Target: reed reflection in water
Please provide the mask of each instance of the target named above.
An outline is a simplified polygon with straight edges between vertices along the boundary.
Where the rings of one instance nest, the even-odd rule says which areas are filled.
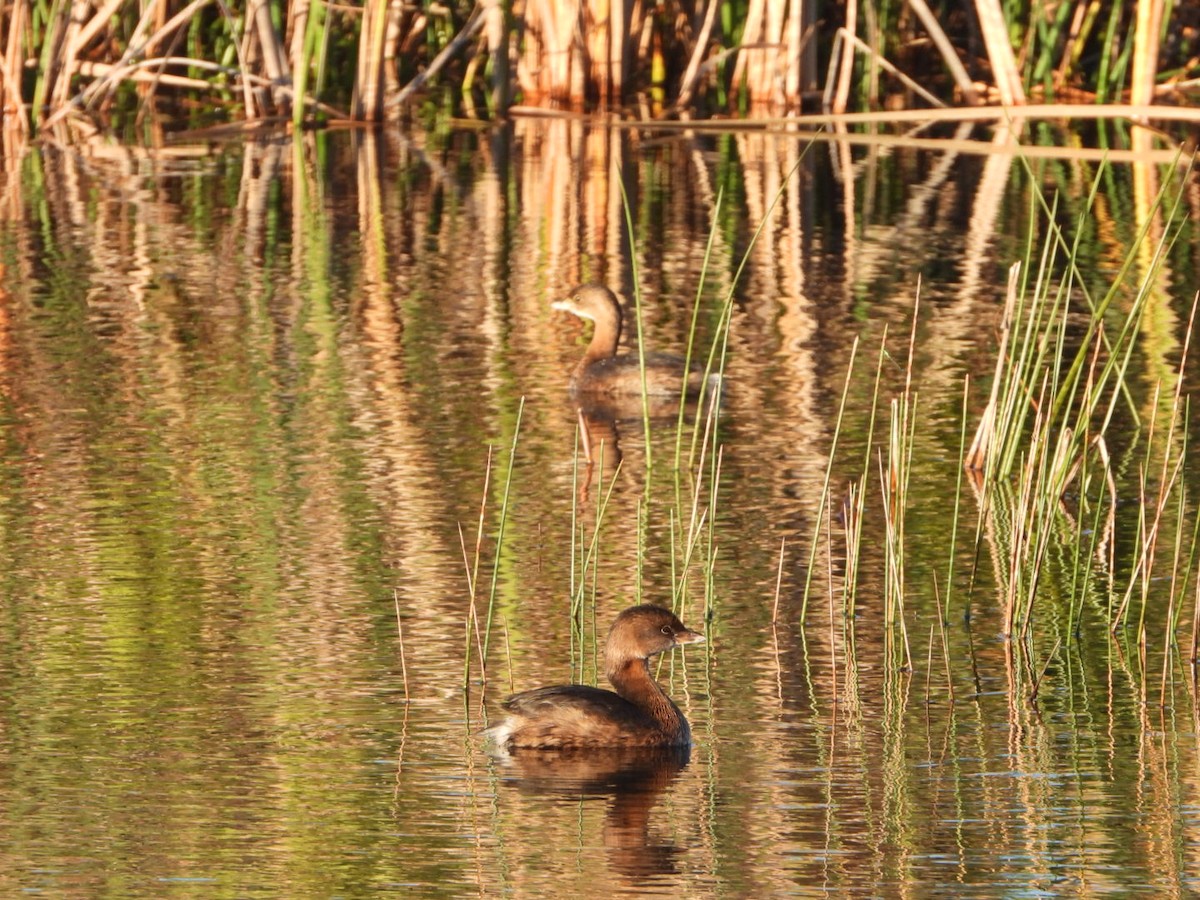
[[[1008,264],[1024,255],[1031,180],[996,135],[915,150],[764,134],[653,134],[526,119],[503,131],[451,135],[319,135],[223,148],[176,146],[161,154],[87,146],[4,160],[0,325],[0,610],[0,889],[158,897],[198,882],[235,896],[644,890],[755,895],[821,892],[1197,891],[1197,742],[1195,683],[1163,625],[1172,590],[1180,631],[1190,627],[1195,579],[1187,564],[1145,599],[1146,636],[1107,633],[1108,588],[1136,552],[1136,514],[1117,522],[1110,568],[1080,586],[1048,577],[1048,605],[1022,641],[1001,641],[1007,542],[1003,508],[979,530],[970,498],[949,572],[949,510],[957,481],[964,375],[970,418],[983,408]],[[598,678],[598,625],[639,599],[677,603],[685,621],[707,621],[708,651],[658,673],[694,726],[692,760],[650,765],[598,759],[489,761],[474,737],[501,696],[527,686]],[[674,478],[674,421],[654,421],[650,472],[638,413],[596,417],[606,460],[587,474],[566,382],[587,335],[548,306],[579,281],[602,280],[628,300],[641,287],[647,348],[680,353],[698,301],[700,342],[713,342],[731,295],[718,491],[712,492],[713,453]],[[888,653],[879,486],[870,489],[854,601],[848,600],[841,495],[863,466],[872,420],[902,390],[918,277],[921,295],[912,376],[919,395],[908,534],[903,611],[913,671],[899,670]],[[1080,283],[1100,297],[1142,226],[1166,228],[1150,198],[1166,172],[1122,162],[1107,171],[1079,253]],[[1169,253],[1130,363],[1142,421],[1164,408],[1150,387],[1177,369],[1198,245],[1189,223]],[[1034,164],[1043,192],[1060,189],[1061,221],[1075,221],[1098,163],[1067,158]],[[475,591],[482,617],[495,565],[494,625],[483,683],[468,584],[485,499]],[[1124,471],[1161,469],[1121,406]],[[497,511],[515,437],[508,529],[497,550]],[[1195,475],[1185,466],[1180,521],[1194,522]],[[636,241],[625,231],[621,186],[629,197]],[[1184,192],[1190,223],[1200,219],[1196,192]]]

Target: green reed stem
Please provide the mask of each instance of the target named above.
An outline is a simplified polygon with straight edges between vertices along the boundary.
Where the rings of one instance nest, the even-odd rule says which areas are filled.
[[[495,551],[484,631],[483,650],[485,658],[488,650],[500,569],[500,563],[508,515],[510,493],[518,440],[525,401],[522,395],[517,411],[501,503]]]
[[[970,379],[969,375],[964,378],[962,408],[960,419],[960,442],[950,543],[949,547],[945,597],[942,607],[942,620],[947,621],[950,614],[950,604],[953,591],[956,555],[957,535],[960,520],[963,480],[966,469],[965,463],[967,448],[967,429]]]
[[[684,380],[681,386],[677,419],[674,468],[679,472],[682,452],[682,442],[687,406],[688,387],[686,373],[690,372],[694,351],[694,346],[702,304],[703,290],[717,233],[724,192],[723,186],[718,193],[714,206],[701,267],[700,274],[691,316],[685,353]],[[699,396],[697,400],[697,408],[703,408],[708,390],[708,380],[712,364],[711,354],[706,366]],[[722,330],[727,335],[729,324],[729,319],[723,307],[721,319]],[[723,374],[724,368],[724,353],[718,373]]]
[[[621,463],[618,463],[612,477],[597,506],[595,523],[586,551],[580,562],[580,575],[577,586],[574,582],[572,588],[571,617],[573,623],[579,623],[581,638],[583,634],[583,619],[586,609],[584,593],[588,570],[592,570],[592,604],[594,609],[598,586],[597,581],[597,565],[596,560],[599,554],[599,544],[602,527],[609,503],[621,471]]]
[[[718,372],[723,374],[727,355],[729,330],[731,325],[735,291],[760,237],[771,221],[774,210],[784,196],[788,185],[816,142],[809,142],[782,180],[780,186],[772,197],[751,237],[732,277],[722,307],[717,327],[717,338],[713,343],[705,370],[705,380],[712,373],[715,363]],[[698,433],[694,432],[692,444],[689,453],[689,468],[695,456]],[[710,232],[710,243],[717,226],[715,215]],[[703,393],[699,402],[704,403]]]
[[[637,263],[637,253],[635,249],[629,256],[635,308],[635,323],[641,394],[641,399],[645,452],[645,475],[644,494],[649,497],[651,488],[653,464],[650,407],[646,369],[640,276]],[[637,237],[634,227],[630,205],[624,182],[622,170],[618,170],[616,179],[621,193],[623,213],[631,247],[637,248]]]
[[[570,515],[571,540],[569,559],[569,589],[568,596],[572,602],[567,603],[570,638],[570,656],[573,671],[576,650],[575,643],[575,624],[573,602],[576,590],[577,564],[582,564],[584,550],[582,536],[582,525],[579,515],[579,459],[583,436],[583,420],[578,418],[575,433],[575,437],[572,460],[572,485]]]
[[[841,396],[819,502],[816,521],[814,527],[800,611],[800,625],[805,623],[813,575],[815,568],[820,539],[822,522],[828,500],[833,469],[843,421],[860,338],[856,335],[852,343],[847,371]]]

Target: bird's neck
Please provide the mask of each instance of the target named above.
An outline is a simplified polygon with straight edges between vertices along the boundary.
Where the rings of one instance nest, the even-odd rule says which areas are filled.
[[[678,708],[651,675],[646,659],[609,660],[607,668],[607,677],[619,695],[641,709],[669,730],[676,730],[681,727],[682,717]]]
[[[619,316],[613,318],[597,318],[594,322],[593,336],[585,353],[585,361],[609,358],[615,356],[619,344],[621,333],[621,321]]]

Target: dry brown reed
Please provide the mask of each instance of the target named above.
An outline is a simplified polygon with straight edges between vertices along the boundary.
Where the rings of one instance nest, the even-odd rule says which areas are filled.
[[[682,0],[666,12],[637,0],[523,0],[509,5],[498,0],[410,5],[371,2],[341,7],[315,0],[233,3],[223,0],[151,0],[135,10],[119,0],[50,3],[45,0],[3,0],[0,15],[6,39],[0,47],[0,89],[7,117],[41,128],[84,116],[106,124],[122,91],[135,95],[138,109],[179,113],[182,97],[198,98],[214,112],[256,123],[275,120],[299,126],[314,119],[375,122],[436,90],[469,116],[503,117],[514,99],[523,107],[544,110],[638,110],[640,119],[679,113],[689,119],[712,112],[795,118],[823,99],[824,110],[838,115],[857,108],[996,103],[1005,110],[1025,105],[1028,83],[1046,100],[1060,87],[1111,98],[1120,95],[1124,68],[1108,64],[1125,40],[1116,25],[1126,24],[1133,45],[1129,99],[1140,107],[1186,87],[1186,77],[1159,83],[1162,69],[1194,70],[1187,41],[1172,41],[1170,52],[1183,57],[1164,59],[1159,37],[1167,14],[1164,0],[1144,0],[1132,11],[1113,12],[1110,40],[1076,22],[1067,34],[1039,21],[1037,6],[973,0],[973,25],[983,40],[984,59],[941,27],[944,10],[922,0],[909,0],[916,19],[864,7],[854,0],[820,13],[812,0],[749,0],[744,12],[715,0]],[[1085,47],[1104,58],[1099,71],[1078,64]],[[817,59],[830,59],[822,95]],[[1013,37],[1016,20],[1030,31]]]

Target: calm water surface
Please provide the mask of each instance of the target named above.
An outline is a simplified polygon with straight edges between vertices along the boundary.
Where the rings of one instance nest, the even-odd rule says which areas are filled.
[[[1084,288],[1102,297],[1138,235],[1169,169],[1120,161],[1100,171],[1101,200],[1081,219],[1098,164],[935,149],[858,147],[769,135],[651,136],[561,122],[519,122],[510,132],[375,138],[344,135],[148,155],[90,147],[5,159],[0,246],[0,872],[0,893],[123,897],[463,895],[902,896],[1192,895],[1200,890],[1200,728],[1190,648],[1196,562],[1163,563],[1144,602],[1145,650],[1134,627],[1110,637],[1106,621],[1136,553],[1137,490],[1123,480],[1114,581],[1046,577],[1044,602],[1023,641],[1004,641],[993,534],[976,539],[977,504],[964,486],[960,526],[953,530],[964,402],[973,429],[993,370],[1007,267],[1026,256],[1034,183],[1057,202],[1057,224],[1079,231]],[[568,679],[596,683],[604,630],[618,610],[643,599],[672,604],[710,640],[664,661],[659,675],[691,719],[697,743],[689,757],[491,758],[477,736],[508,692]],[[688,410],[678,481],[674,414],[655,419],[648,456],[637,409],[590,411],[594,464],[584,462],[566,378],[588,332],[548,303],[588,278],[609,282],[629,304],[641,285],[646,345],[681,352],[699,291],[698,342],[710,347],[732,290],[725,394],[713,443]],[[855,619],[842,616],[843,518],[817,517],[827,467],[837,495],[862,468],[870,425],[886,436],[887,402],[902,390],[914,308],[917,403],[905,607],[897,623],[885,614],[880,488],[870,487]],[[1149,422],[1155,384],[1176,372],[1200,256],[1200,202],[1191,184],[1131,360],[1132,405]],[[1149,439],[1122,408],[1111,449],[1123,479],[1135,478]],[[1189,465],[1178,533],[1188,547],[1200,478]],[[473,584],[481,622],[493,597],[484,679],[482,636],[470,628]],[[1114,328],[1133,299],[1132,285],[1115,295]],[[635,240],[626,231],[620,187],[628,193]],[[852,359],[841,434],[833,436]]]

